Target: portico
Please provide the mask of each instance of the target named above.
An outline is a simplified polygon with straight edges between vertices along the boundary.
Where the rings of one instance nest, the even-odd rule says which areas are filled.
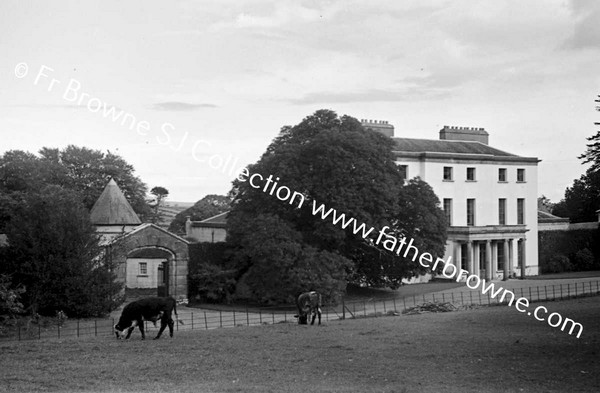
[[[527,229],[525,225],[494,225],[490,226],[480,226],[448,227],[448,242],[453,245],[452,255],[457,271],[461,269],[468,271],[470,275],[475,275],[488,281],[501,278],[504,280],[517,275],[524,278],[526,274],[526,235]]]

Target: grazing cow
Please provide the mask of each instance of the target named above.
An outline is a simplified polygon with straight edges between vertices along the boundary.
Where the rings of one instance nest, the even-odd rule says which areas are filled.
[[[303,293],[298,296],[297,301],[298,315],[294,315],[298,320],[298,324],[307,324],[309,315],[312,315],[311,325],[313,325],[315,321],[316,316],[318,316],[318,324],[321,325],[321,310],[322,302],[320,293],[313,291]]]
[[[174,322],[171,316],[173,311],[179,323],[183,323],[177,318],[176,301],[173,297],[151,297],[145,298],[129,303],[123,310],[118,323],[114,327],[115,334],[118,339],[129,339],[133,330],[138,326],[142,336],[142,340],[145,339],[144,324],[144,320],[153,322],[156,327],[156,322],[160,319],[161,326],[155,339],[159,338],[168,325],[170,337],[173,337]]]

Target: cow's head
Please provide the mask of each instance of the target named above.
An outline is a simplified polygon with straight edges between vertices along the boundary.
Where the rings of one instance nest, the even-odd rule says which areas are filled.
[[[119,323],[114,325],[114,331],[117,339],[122,339],[126,338],[129,333],[134,329],[137,324],[136,320],[132,322],[131,326],[127,327],[122,327],[121,324],[121,320]]]
[[[308,323],[308,315],[307,313],[303,313],[299,315],[294,315],[295,318],[298,318],[298,324],[303,325],[309,324]]]

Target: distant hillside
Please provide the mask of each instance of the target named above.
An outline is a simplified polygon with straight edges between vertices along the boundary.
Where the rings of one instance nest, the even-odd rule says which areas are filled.
[[[163,228],[167,229],[178,214],[193,206],[195,202],[183,202],[169,201],[165,201],[164,206],[160,207],[159,210],[161,214],[161,220],[158,225]]]

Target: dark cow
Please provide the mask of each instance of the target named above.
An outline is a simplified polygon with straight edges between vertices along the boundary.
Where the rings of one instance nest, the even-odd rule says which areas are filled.
[[[321,311],[322,303],[321,294],[315,291],[311,291],[303,293],[298,296],[297,301],[298,315],[294,316],[298,318],[298,324],[307,324],[309,315],[312,315],[311,325],[314,325],[315,319],[318,315],[318,324],[321,325]]]
[[[153,322],[155,326],[157,321],[160,319],[161,325],[155,340],[159,338],[168,325],[170,337],[173,337],[174,322],[171,315],[174,313],[177,320],[176,301],[173,297],[151,297],[145,298],[129,303],[123,310],[118,323],[114,327],[115,334],[118,339],[129,339],[133,330],[138,326],[142,336],[142,340],[145,339],[144,324],[144,320]]]

